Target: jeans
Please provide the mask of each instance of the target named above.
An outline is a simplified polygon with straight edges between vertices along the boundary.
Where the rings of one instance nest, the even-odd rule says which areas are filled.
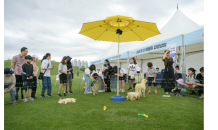
[[[27,92],[27,86],[28,88],[28,89],[32,89],[32,87],[33,81],[31,80],[29,81],[24,81],[23,91],[24,90],[26,90]]]
[[[86,84],[85,91],[84,93],[91,92],[91,85],[90,78],[85,72],[84,75]]]
[[[10,92],[11,99],[11,103],[17,102],[16,101],[15,99],[16,91],[15,87],[13,87]],[[13,84],[8,85],[4,84],[4,90],[6,88],[10,89],[12,85]]]
[[[41,96],[44,96],[44,94],[46,90],[47,88],[48,90],[47,91],[47,95],[51,95],[51,91],[52,87],[51,82],[51,78],[49,77],[43,76],[42,83],[42,87],[43,85],[42,90]]]
[[[110,79],[111,83],[111,89],[115,88],[116,90],[117,86],[117,76],[116,78],[112,76],[110,76],[111,80]]]

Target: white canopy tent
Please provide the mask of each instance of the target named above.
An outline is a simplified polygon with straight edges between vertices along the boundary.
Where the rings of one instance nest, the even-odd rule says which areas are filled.
[[[173,41],[179,41],[181,42],[177,44],[177,47],[176,58],[181,68],[182,62],[181,58],[182,54],[182,41],[181,36],[182,34],[186,34],[197,31],[197,30],[204,29],[204,26],[201,26],[197,24],[190,19],[186,16],[178,9],[177,10],[173,16],[164,27],[160,30],[161,34],[153,37],[149,39],[142,42],[129,42],[120,44],[120,52],[122,53],[126,53],[130,55],[135,52],[134,50],[148,46],[158,42],[167,42],[170,38],[171,42],[175,42]],[[187,68],[192,67],[199,71],[199,68],[203,66],[204,62],[204,40],[201,40],[199,43],[197,39],[193,41],[189,40],[192,43],[187,43],[187,45],[185,45],[186,49],[186,64]],[[166,47],[162,47],[164,48],[159,49],[156,51],[146,53],[133,56],[136,58],[138,65],[141,66],[141,69],[144,74],[146,71],[147,66],[147,62],[152,62],[155,66],[161,68],[159,69],[164,69],[164,65],[162,60],[161,59],[163,56],[164,52],[162,51],[166,49]],[[115,44],[111,44],[111,45],[101,56],[97,58],[97,60],[101,59],[107,59],[109,57],[116,55],[117,46]],[[126,69],[127,69],[128,61],[128,57],[127,57],[120,59],[120,66]],[[95,64],[97,68],[101,68],[103,64],[102,60],[101,61],[101,63],[90,62]],[[115,60],[110,60],[111,65],[117,65],[117,59],[113,59]],[[192,35],[191,35],[187,38],[192,39]],[[185,38],[184,42],[188,41]]]

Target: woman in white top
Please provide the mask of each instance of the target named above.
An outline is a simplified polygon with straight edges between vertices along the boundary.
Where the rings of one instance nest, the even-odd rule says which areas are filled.
[[[67,70],[67,61],[69,60],[65,55],[62,59],[62,60],[59,65],[58,69],[58,73],[59,77],[60,85],[59,87],[57,96],[60,97],[62,96],[60,93],[62,86],[65,86],[63,87],[64,91],[64,96],[66,96],[66,89],[67,77],[68,73],[66,73],[70,70]]]
[[[185,85],[186,89],[191,91],[192,92],[188,95],[195,95],[194,89],[196,86],[196,76],[195,71],[197,71],[193,68],[189,68],[188,70],[188,74],[189,74],[187,78],[187,81]]]
[[[135,74],[136,72],[136,68],[138,68],[138,66],[135,58],[133,56],[131,59],[131,64],[129,64],[128,69],[128,73],[129,85],[129,89],[127,90],[132,90],[131,82],[132,80],[134,85],[135,81],[135,80],[130,78],[132,77],[131,76]]]
[[[127,73],[127,71],[123,68],[119,68],[119,80],[120,92],[125,92],[125,88],[124,90],[125,86],[125,81]],[[117,65],[116,67],[113,68],[116,69],[117,69]],[[118,75],[116,74],[115,74],[116,76]]]
[[[104,76],[104,80],[106,85],[105,92],[111,92],[110,87],[110,75],[106,75],[108,76]],[[110,64],[108,59],[105,59],[104,65],[102,67],[102,72],[103,72],[107,69],[109,69],[107,68],[111,65]]]
[[[90,66],[90,67],[85,69],[84,77],[85,79],[86,85],[84,94],[91,93],[92,93],[91,90],[91,83],[90,79],[94,80],[92,76],[93,73],[97,73],[95,72],[96,68],[94,64],[93,64],[91,65]]]
[[[50,74],[50,70],[54,68],[54,65],[52,68],[50,60],[51,59],[51,55],[50,53],[46,53],[46,55],[44,55],[42,60],[41,67],[41,72],[44,73],[42,81],[42,87],[43,85],[42,90],[41,97],[44,97],[44,92],[45,94],[46,89],[48,89],[47,92],[47,96],[49,96],[50,98],[51,94],[51,86],[52,88]]]

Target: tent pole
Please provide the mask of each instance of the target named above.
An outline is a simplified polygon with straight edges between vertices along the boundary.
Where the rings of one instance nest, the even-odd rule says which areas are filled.
[[[185,84],[186,80],[186,63],[185,58],[186,54],[185,56],[186,51],[185,53],[184,39],[184,35],[182,33],[182,77]]]
[[[128,71],[129,59],[129,51],[127,51],[127,73]],[[128,73],[127,76],[127,81],[126,81],[128,84]]]

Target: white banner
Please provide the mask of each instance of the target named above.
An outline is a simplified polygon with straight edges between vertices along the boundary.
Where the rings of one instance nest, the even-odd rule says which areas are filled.
[[[170,50],[170,57],[172,57],[174,61],[174,68],[176,64],[176,43],[173,44],[167,45],[167,50]]]

